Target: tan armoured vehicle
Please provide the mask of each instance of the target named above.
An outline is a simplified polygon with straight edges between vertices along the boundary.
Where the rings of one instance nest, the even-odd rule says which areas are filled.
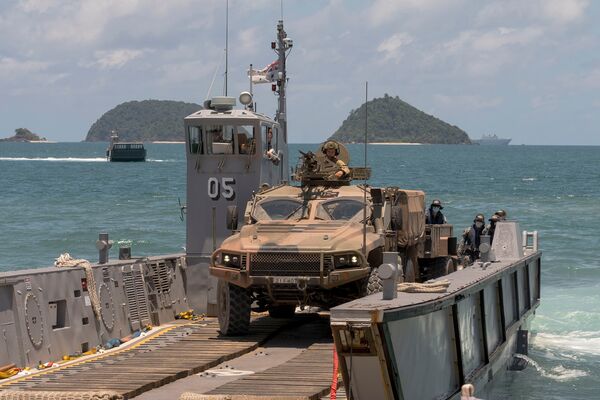
[[[414,281],[420,278],[419,259],[430,269],[442,264],[444,274],[448,260],[448,237],[440,235],[440,228],[425,225],[425,195],[423,191],[399,189],[395,187],[381,188],[350,184],[352,179],[366,179],[370,171],[364,168],[351,168],[344,178],[335,180],[330,168],[322,168],[326,163],[322,152],[303,154],[294,177],[302,183],[299,187],[287,184],[261,188],[247,204],[244,214],[244,224],[238,232],[235,219],[238,211],[232,208],[227,221],[228,228],[235,232],[212,255],[210,273],[219,279],[217,295],[218,313],[222,333],[229,335],[244,334],[248,330],[252,303],[260,311],[267,310],[272,317],[292,317],[297,306],[315,306],[327,308],[382,290],[377,271],[382,262],[382,253],[389,251],[397,252],[405,281]],[[341,161],[348,162],[347,150],[337,142]],[[439,252],[444,253],[444,257],[436,257]]]

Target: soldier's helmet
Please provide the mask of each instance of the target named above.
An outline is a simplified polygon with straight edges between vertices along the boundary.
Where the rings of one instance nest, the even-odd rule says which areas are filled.
[[[501,209],[497,211],[496,210],[495,215],[496,215],[501,218],[506,218],[506,211],[502,209]]]
[[[430,207],[434,207],[435,206],[440,208],[440,210],[444,208],[443,207],[440,200],[436,199],[434,199],[431,204]]]
[[[328,149],[335,149],[335,153],[337,157],[340,153],[339,146],[336,142],[332,141],[328,141],[323,145],[322,150],[323,154],[326,154]]]
[[[474,220],[474,222],[480,222],[484,223],[485,222],[485,218],[483,214],[477,214]]]
[[[495,223],[499,221],[500,217],[496,214],[494,214],[494,216],[493,214],[489,220],[491,222]]]

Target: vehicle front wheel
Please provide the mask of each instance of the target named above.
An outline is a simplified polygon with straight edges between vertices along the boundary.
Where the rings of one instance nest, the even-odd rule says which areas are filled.
[[[234,336],[247,334],[249,330],[251,302],[249,292],[245,289],[222,280],[219,280],[217,289],[218,307],[218,316],[220,329],[221,333],[227,336]]]

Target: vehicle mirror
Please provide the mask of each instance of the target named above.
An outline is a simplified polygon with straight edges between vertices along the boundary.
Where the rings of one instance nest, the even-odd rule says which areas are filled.
[[[226,224],[227,222],[227,229],[233,231],[233,230],[237,230],[238,224],[238,217],[237,206],[233,205],[235,206],[228,206],[227,209]]]

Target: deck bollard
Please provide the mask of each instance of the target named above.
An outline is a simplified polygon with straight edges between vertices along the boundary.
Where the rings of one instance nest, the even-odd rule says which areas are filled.
[[[394,252],[383,252],[383,263],[379,266],[378,273],[379,276],[382,281],[383,291],[382,289],[383,300],[391,300],[397,297],[398,263],[397,265],[398,254]]]
[[[100,233],[99,238],[96,242],[96,246],[99,251],[99,264],[104,264],[108,262],[109,258],[109,249],[112,247],[113,241],[109,239],[108,233]]]

